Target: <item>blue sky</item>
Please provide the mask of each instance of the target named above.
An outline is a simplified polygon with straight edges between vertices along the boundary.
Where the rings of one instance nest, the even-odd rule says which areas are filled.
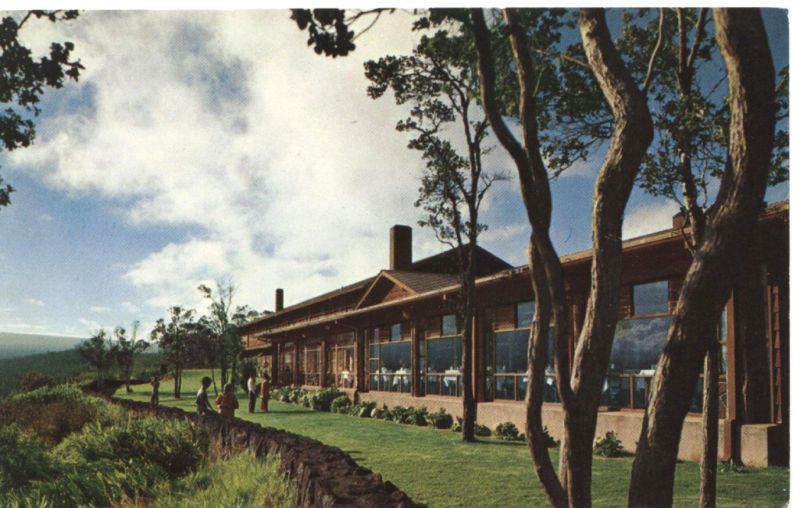
[[[25,39],[40,51],[51,40],[72,40],[86,69],[79,83],[46,94],[34,147],[0,155],[0,174],[16,188],[11,206],[0,211],[0,331],[86,335],[102,326],[128,325],[137,318],[145,329],[174,303],[205,310],[196,285],[230,280],[237,288],[237,301],[260,309],[271,308],[274,288],[285,288],[287,305],[368,276],[388,265],[388,228],[397,223],[416,225],[420,213],[413,207],[421,164],[394,126],[404,113],[388,98],[375,102],[366,97],[361,65],[364,60],[411,50],[415,37],[409,33],[409,17],[402,13],[382,19],[380,26],[360,39],[358,52],[346,59],[322,59],[305,46],[305,36],[291,24],[286,11],[238,12],[86,12],[70,24],[39,23],[26,28]],[[571,170],[553,184],[555,211],[552,237],[563,255],[590,246],[591,190],[602,153],[598,157]],[[524,263],[528,230],[515,181],[497,187],[486,204],[484,246],[516,265]],[[628,237],[669,227],[674,205],[636,191],[629,204],[625,230]],[[788,33],[782,10],[764,13],[778,69],[787,62]],[[414,227],[414,255],[417,259],[443,250],[429,232]],[[493,167],[514,171],[499,147],[489,159]],[[769,191],[769,202],[788,198],[788,184]]]

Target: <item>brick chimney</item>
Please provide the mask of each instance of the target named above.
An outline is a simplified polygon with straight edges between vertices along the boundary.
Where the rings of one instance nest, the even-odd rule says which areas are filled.
[[[404,225],[394,225],[390,230],[390,261],[389,266],[390,270],[410,270],[412,262],[412,228]]]
[[[283,289],[279,288],[275,290],[275,312],[278,312],[284,309],[284,293]]]

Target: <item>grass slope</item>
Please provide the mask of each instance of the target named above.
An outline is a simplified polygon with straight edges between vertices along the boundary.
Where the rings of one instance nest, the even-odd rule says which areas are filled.
[[[240,393],[240,409],[237,416],[271,427],[283,429],[310,437],[342,449],[362,465],[380,474],[406,492],[415,500],[436,507],[475,506],[546,506],[546,500],[535,476],[525,444],[503,442],[492,439],[482,439],[475,445],[463,445],[455,433],[336,414],[315,412],[297,405],[270,401],[270,413],[248,414],[246,398]],[[788,500],[789,470],[782,468],[746,469],[742,472],[720,471],[718,481],[718,506],[755,507],[783,507]],[[632,458],[610,459],[595,458],[593,476],[593,495],[595,507],[614,507],[626,504]],[[678,463],[676,473],[674,506],[697,506],[699,478],[699,468],[697,463]],[[194,394],[205,371],[187,371],[183,381],[183,398],[177,401],[171,397],[172,383],[161,383],[161,403],[193,410]],[[128,397],[137,400],[149,401],[149,389],[136,387]],[[556,464],[558,457],[554,450],[551,457]]]

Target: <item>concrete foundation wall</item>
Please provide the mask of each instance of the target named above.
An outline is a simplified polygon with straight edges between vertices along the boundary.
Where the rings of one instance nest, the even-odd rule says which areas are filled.
[[[756,467],[781,464],[780,454],[783,432],[775,425],[745,425],[742,430],[741,439],[742,460],[745,465]],[[641,432],[643,411],[605,411],[598,414],[596,437],[601,437],[612,430],[627,451],[634,452]],[[425,406],[430,412],[442,408],[453,416],[462,415],[462,400],[457,397],[413,397],[409,393],[373,392],[359,393],[359,401],[375,401],[379,406],[383,404],[390,408],[398,405],[420,407]],[[525,408],[523,402],[501,401],[478,403],[478,413],[477,422],[493,429],[499,424],[505,422],[513,422],[522,432],[525,424]],[[682,433],[678,456],[680,460],[700,461],[702,449],[702,418],[698,416],[686,416]],[[558,440],[563,439],[562,412],[559,404],[543,404],[543,422],[551,436]],[[724,444],[725,428],[724,421],[720,420],[718,446],[720,460],[724,458],[725,449]]]

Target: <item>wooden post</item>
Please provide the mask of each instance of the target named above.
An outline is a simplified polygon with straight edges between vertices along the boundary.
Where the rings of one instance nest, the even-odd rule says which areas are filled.
[[[296,340],[294,343],[294,355],[293,362],[294,368],[293,367],[292,385],[300,385],[300,341]]]
[[[273,386],[278,384],[278,361],[279,359],[278,350],[280,346],[279,344],[274,344],[272,350],[271,354],[271,358],[270,373],[271,382]]]
[[[420,337],[423,333],[419,325],[419,322],[415,320],[411,324],[411,365],[410,369],[411,373],[411,396],[420,396],[419,375],[419,361],[420,353],[419,349],[420,341]]]
[[[330,384],[327,377],[329,358],[327,344],[328,346],[328,342],[326,338],[322,338],[320,341],[320,349],[321,347],[320,355],[321,359],[320,364],[320,371],[321,369],[320,378],[320,387],[326,387]]]
[[[363,392],[367,391],[368,383],[366,382],[365,363],[365,357],[366,349],[363,330],[357,328],[355,332],[355,338],[354,351],[356,376],[355,385],[357,392]]]
[[[484,312],[480,307],[476,312],[473,321],[473,378],[474,396],[476,402],[485,402],[485,345]]]

